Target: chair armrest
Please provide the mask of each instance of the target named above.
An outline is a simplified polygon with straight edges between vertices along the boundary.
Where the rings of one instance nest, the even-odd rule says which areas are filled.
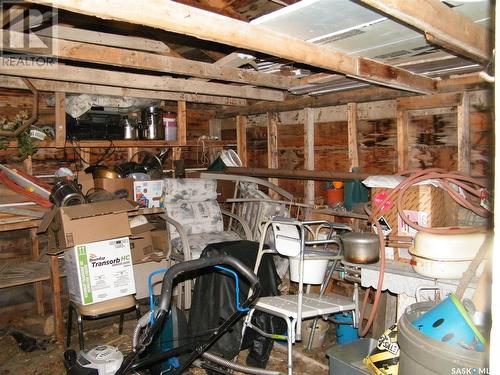
[[[238,221],[241,225],[245,234],[245,236],[247,240],[251,240],[252,239],[252,235],[251,230],[247,222],[242,218],[238,215],[226,210],[222,209],[221,208],[221,213],[224,215],[228,216]]]
[[[178,232],[181,240],[183,250],[184,258],[185,261],[190,260],[192,259],[191,255],[191,251],[187,234],[181,223],[171,218],[166,214],[163,214],[159,216],[164,219],[167,223],[173,225]]]

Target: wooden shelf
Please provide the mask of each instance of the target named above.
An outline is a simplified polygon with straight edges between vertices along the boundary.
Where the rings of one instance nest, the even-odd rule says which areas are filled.
[[[50,276],[49,266],[47,262],[29,261],[18,264],[6,264],[0,272],[0,289],[42,281],[49,280]]]
[[[143,148],[168,147],[193,147],[200,143],[196,141],[189,141],[184,145],[180,145],[177,141],[151,140],[82,140],[78,142],[78,146],[82,148],[108,148],[112,143],[114,147],[119,148],[139,147]],[[38,148],[59,148],[55,141],[40,141],[36,143]],[[218,147],[232,145],[236,145],[236,140],[226,140],[224,141],[210,141],[210,145]],[[17,148],[17,141],[10,141],[7,148]],[[67,147],[72,147],[72,143],[69,141],[64,145]]]

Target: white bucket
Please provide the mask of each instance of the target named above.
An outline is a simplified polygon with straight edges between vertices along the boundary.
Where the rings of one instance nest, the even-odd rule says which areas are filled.
[[[327,268],[329,261],[324,259],[304,259],[304,263],[303,284],[322,284]],[[294,282],[299,282],[299,258],[290,258],[290,280]]]
[[[242,162],[237,153],[231,149],[227,149],[229,150],[223,150],[220,156],[221,159],[224,163],[226,167],[240,167],[242,166]]]

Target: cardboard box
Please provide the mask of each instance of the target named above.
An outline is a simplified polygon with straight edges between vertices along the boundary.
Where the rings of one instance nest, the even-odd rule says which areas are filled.
[[[119,238],[83,244],[77,245],[68,250],[64,254],[69,293],[71,300],[83,305],[100,302],[132,294],[136,292],[130,249],[130,241],[128,237]]]
[[[117,178],[113,179],[107,178],[94,178],[94,184],[96,188],[100,188],[105,190],[120,198],[124,198],[134,200],[134,186],[133,188],[134,180],[131,178]]]
[[[157,230],[155,226],[149,223],[147,223],[130,229],[132,233],[131,238],[131,251],[133,264],[136,264],[142,261],[147,260],[166,259],[169,255],[170,246],[167,240],[167,230]]]
[[[148,208],[159,207],[163,207],[162,195],[163,193],[163,180],[153,180],[149,181],[134,181],[134,199],[141,207]]]
[[[131,234],[128,221],[128,216],[127,212],[138,208],[128,201],[120,199],[65,207],[55,207],[45,215],[38,229],[38,233],[42,233],[48,231],[49,237],[49,254],[55,254],[73,246],[109,239],[127,236]]]
[[[77,183],[81,186],[81,190],[84,195],[91,189],[95,187],[94,185],[94,181],[93,177],[91,173],[79,172],[77,174]]]
[[[150,274],[155,271],[159,269],[169,269],[169,264],[167,260],[164,259],[158,262],[156,261],[152,261],[133,265],[136,288],[136,298],[139,299],[147,298],[149,296],[148,285],[148,279]],[[153,291],[156,295],[160,294],[162,282],[164,274],[162,273],[156,275],[152,278],[153,284]]]
[[[409,188],[406,192],[403,197],[402,207],[411,220],[424,227],[440,227],[456,225],[456,214],[447,197],[447,193],[443,189],[435,187],[431,185],[416,185]],[[391,230],[389,235],[408,236],[415,237],[416,231],[403,221],[397,211],[397,202],[392,201],[387,203],[382,215]],[[384,188],[372,188],[371,194],[372,198],[371,202],[374,208],[392,189]]]

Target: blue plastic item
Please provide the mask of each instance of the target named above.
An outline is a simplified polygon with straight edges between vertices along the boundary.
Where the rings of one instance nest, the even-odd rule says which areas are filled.
[[[481,351],[485,350],[486,341],[472,321],[462,304],[454,294],[450,294],[448,297],[422,315],[412,323],[420,332],[436,340],[456,346],[470,348],[476,351]]]
[[[359,339],[358,330],[357,328],[353,327],[353,323],[352,314],[349,312],[342,312],[333,315],[333,321],[343,323],[341,324],[335,323],[336,339],[338,345],[347,344],[355,341]]]

